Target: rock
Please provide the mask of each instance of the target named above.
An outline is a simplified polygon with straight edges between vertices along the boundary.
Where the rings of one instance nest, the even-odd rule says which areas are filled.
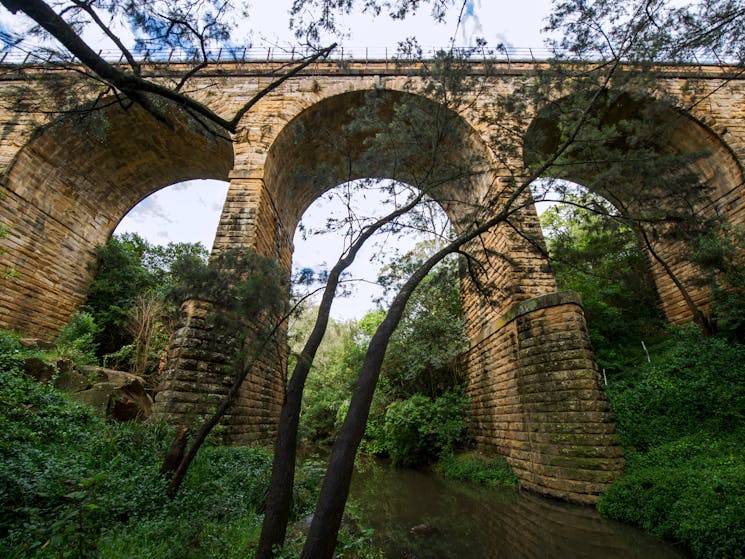
[[[54,383],[55,388],[66,392],[75,393],[83,391],[89,388],[92,384],[88,378],[72,368],[68,370],[63,370],[57,377]]]
[[[112,395],[112,401],[109,408],[111,417],[120,421],[143,420],[148,418],[152,413],[153,402],[151,397],[145,390],[142,384],[133,383],[129,385],[117,388]]]
[[[93,366],[82,366],[82,371],[101,382],[109,382],[114,384],[118,387],[127,386],[131,384],[141,384],[143,387],[146,383],[142,377],[127,372]]]
[[[19,341],[20,344],[27,348],[47,350],[53,349],[57,346],[55,344],[41,339],[35,338],[21,338]]]
[[[90,389],[79,392],[73,394],[73,398],[82,403],[92,406],[98,415],[105,417],[109,409],[112,395],[117,387],[112,383],[104,382],[95,384]]]
[[[108,408],[110,416],[115,419],[121,421],[139,420],[146,419],[152,414],[153,398],[147,393],[144,378],[130,373],[98,367],[83,367],[85,373],[94,377],[100,382],[111,384],[115,387]]]
[[[49,363],[37,357],[29,357],[24,360],[24,372],[29,376],[42,383],[48,382],[56,372],[56,368]]]
[[[409,531],[410,533],[416,535],[422,535],[435,533],[437,530],[436,528],[430,525],[426,524],[422,524],[412,527]]]

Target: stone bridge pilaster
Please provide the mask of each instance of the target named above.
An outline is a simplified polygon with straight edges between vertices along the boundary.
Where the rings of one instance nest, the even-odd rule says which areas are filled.
[[[202,301],[188,301],[182,306],[179,324],[169,346],[167,361],[153,410],[154,418],[188,426],[211,414],[225,396],[236,374],[231,356],[234,349],[230,344],[236,333],[220,331],[214,324],[214,306]],[[232,407],[221,422],[220,437],[223,442],[234,444],[260,443],[269,444],[274,440],[283,400],[288,352],[285,327],[280,329],[257,357],[248,356],[253,365]],[[249,248],[261,255],[277,258],[283,270],[288,273],[291,264],[292,246],[286,243],[287,238],[276,218],[275,213],[262,179],[234,172],[223,209],[212,253],[234,248]],[[246,317],[249,333],[253,317]]]
[[[468,368],[467,393],[472,401],[471,427],[478,446],[504,455],[519,477],[522,486],[540,493],[577,502],[591,503],[620,476],[623,468],[623,455],[614,427],[590,344],[579,296],[573,292],[559,292],[536,297],[518,303],[481,333],[468,350],[466,361]]]

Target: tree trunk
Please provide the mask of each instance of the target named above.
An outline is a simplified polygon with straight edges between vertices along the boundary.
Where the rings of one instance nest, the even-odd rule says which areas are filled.
[[[409,298],[414,289],[436,263],[446,255],[442,251],[427,261],[407,282],[394,300],[384,320],[374,334],[367,351],[345,420],[333,448],[331,457],[309,533],[301,557],[303,559],[332,559],[351,480],[356,452],[364,432],[373,396],[388,343],[402,315]]]
[[[645,245],[648,251],[662,268],[678,289],[693,317],[694,322],[699,325],[703,334],[707,336],[713,335],[716,331],[716,326],[709,317],[705,315],[695,303],[686,288],[669,265],[657,252],[654,248],[646,232],[640,226],[639,230]]]
[[[188,434],[189,430],[188,426],[183,425],[178,427],[177,431],[161,466],[160,474],[168,478],[172,476],[182,461],[185,451],[188,438]]]
[[[313,329],[299,357],[286,391],[285,398],[281,414],[273,462],[272,474],[260,539],[255,555],[256,559],[268,559],[272,557],[274,548],[283,544],[291,509],[297,446],[297,437],[304,385],[316,354],[325,334],[334,297],[342,272],[352,264],[357,254],[366,241],[381,228],[409,211],[422,200],[423,191],[409,203],[377,221],[363,230],[345,254],[335,265],[329,274]]]
[[[333,448],[329,464],[306,542],[300,559],[332,559],[336,541],[349,491],[356,453],[364,432],[373,396],[388,343],[403,314],[407,303],[414,290],[435,265],[447,255],[457,251],[464,245],[509,217],[515,202],[528,186],[528,181],[513,191],[500,213],[456,239],[432,256],[420,266],[403,286],[394,299],[384,319],[375,332],[369,344],[345,420]]]

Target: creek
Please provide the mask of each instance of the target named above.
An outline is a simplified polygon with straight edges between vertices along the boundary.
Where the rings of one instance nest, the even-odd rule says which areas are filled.
[[[574,505],[511,489],[493,489],[469,483],[446,480],[430,472],[396,468],[382,461],[374,459],[359,459],[352,485],[350,500],[366,526],[375,529],[375,542],[383,548],[387,559],[610,559],[680,559],[686,556],[668,544],[635,528],[602,518],[592,507]]]

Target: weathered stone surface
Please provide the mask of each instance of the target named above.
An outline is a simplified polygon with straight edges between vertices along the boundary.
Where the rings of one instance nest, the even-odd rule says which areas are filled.
[[[37,357],[29,357],[24,362],[24,373],[42,383],[48,382],[56,372],[56,368],[47,362]]]
[[[115,387],[110,396],[110,400],[107,405],[108,415],[112,418],[120,421],[141,420],[148,419],[152,415],[153,399],[147,392],[144,379],[131,373],[98,367],[83,367],[84,372],[92,377],[96,378],[99,383],[109,384]]]
[[[113,383],[104,382],[95,384],[89,389],[74,393],[73,398],[94,408],[97,414],[103,417],[107,416],[109,412],[112,396],[117,387]]]
[[[54,383],[55,388],[67,392],[73,393],[80,392],[87,389],[93,384],[89,378],[74,369],[70,369],[60,372]]]
[[[370,90],[389,105],[404,95],[417,95],[422,103],[439,109],[424,91],[425,83],[404,69],[381,62],[316,65],[279,86],[253,106],[230,142],[172,110],[172,127],[165,127],[136,107],[124,111],[116,105],[99,112],[96,122],[53,121],[0,108],[5,133],[0,148],[0,223],[11,228],[1,245],[0,265],[18,269],[18,277],[0,281],[0,326],[51,338],[83,301],[96,245],[104,243],[122,216],[138,201],[163,186],[193,177],[231,180],[215,241],[215,252],[231,247],[252,247],[265,256],[275,257],[289,275],[294,229],[303,211],[326,189],[353,178],[392,176],[392,160],[362,160],[351,169],[348,162],[360,154],[364,138],[351,139],[344,150],[328,150],[327,139],[343,137],[347,109],[361,105]],[[555,280],[542,250],[539,222],[529,192],[515,200],[521,210],[465,248],[477,258],[491,252],[508,258],[481,258],[487,265],[479,280],[490,288],[485,295],[468,276],[462,283],[462,300],[471,346],[465,357],[474,436],[480,446],[505,455],[517,472],[524,487],[561,498],[591,503],[620,471],[622,461],[594,361],[579,300],[575,295],[557,293]],[[713,194],[705,212],[724,216],[737,225],[745,225],[744,177],[745,147],[744,78],[723,67],[659,68],[657,83],[682,107],[694,106],[691,119],[669,107],[677,122],[669,142],[673,149],[711,154],[694,164]],[[225,394],[232,378],[224,334],[214,331],[209,304],[196,301],[185,304],[180,326],[173,336],[153,414],[186,425],[210,412]],[[286,341],[281,336],[254,366],[224,424],[225,439],[234,443],[272,440],[282,400],[287,353]],[[270,82],[277,67],[269,62],[211,65],[192,80],[196,97],[221,114],[229,115]],[[508,94],[541,63],[511,62],[494,66],[484,89],[474,93],[457,121],[467,132],[462,143],[448,147],[453,157],[466,160],[491,153],[487,140],[496,127],[480,114],[495,95]],[[510,197],[513,177],[522,173],[522,161],[489,158],[490,174],[474,173],[469,184],[443,182],[433,197],[442,201],[453,223],[491,192]],[[676,287],[659,266],[652,267],[666,317],[677,323],[691,317]],[[695,302],[704,305],[709,294],[691,285],[697,274],[679,245],[654,246],[670,261],[677,276],[691,288]],[[136,384],[105,372],[105,382],[79,394],[108,410],[103,394]],[[33,70],[15,74],[9,67],[0,86],[0,94],[9,95]],[[708,102],[691,104],[685,77],[693,79]],[[498,124],[519,127],[525,138],[530,122]],[[46,69],[61,78],[78,79],[64,70]],[[474,61],[474,75],[484,68]]]
[[[111,402],[109,406],[109,414],[111,418],[120,421],[145,420],[151,416],[153,403],[151,396],[145,391],[144,386],[140,383],[131,383],[127,385],[120,386],[112,393]]]
[[[337,164],[328,153],[315,152],[307,141],[297,150],[290,149],[298,138],[291,125],[311,112],[320,124],[340,118],[352,95],[370,91],[423,93],[424,83],[405,69],[370,61],[345,61],[344,65],[326,64],[307,70],[283,84],[252,107],[233,142],[223,140],[173,111],[173,130],[163,126],[136,108],[125,111],[115,105],[88,122],[50,121],[43,115],[13,113],[9,102],[0,111],[5,133],[0,152],[1,195],[0,222],[11,227],[0,263],[18,269],[19,277],[4,281],[0,294],[0,324],[46,337],[54,334],[81,302],[89,276],[85,264],[91,261],[96,244],[104,242],[121,217],[138,201],[164,185],[195,177],[230,179],[232,184],[215,245],[254,244],[267,254],[277,252],[285,263],[291,256],[291,240],[296,216],[319,194],[315,187],[306,190],[274,188],[296,164],[315,159],[317,166]],[[658,82],[682,108],[693,106],[692,119],[678,119],[669,142],[678,149],[711,154],[696,164],[703,179],[712,189],[711,209],[741,225],[745,219],[742,195],[745,130],[743,111],[743,77],[721,67],[659,68]],[[269,63],[216,64],[202,70],[193,80],[195,96],[221,114],[230,114],[269,82],[277,66]],[[523,275],[499,291],[510,300],[500,308],[488,311],[487,327],[515,302],[552,291],[549,267],[526,244],[509,238],[504,228],[484,238],[518,260]],[[491,67],[487,87],[474,92],[472,108],[463,112],[463,121],[485,139],[494,131],[480,113],[492,101],[483,93],[505,94],[542,63],[512,62]],[[654,273],[667,316],[674,321],[685,320],[689,315],[673,284],[657,266]],[[15,73],[9,67],[0,86],[0,94],[11,97],[19,84],[40,88],[38,96],[44,98],[43,81],[35,85],[31,68]],[[687,284],[696,274],[689,262],[673,258],[675,271]],[[494,263],[493,277],[511,276],[508,263]],[[528,211],[523,230],[540,232]],[[690,103],[691,91],[699,89],[707,103]],[[680,247],[657,247],[659,253],[673,256]],[[58,78],[77,79],[75,73],[53,70]],[[339,177],[315,172],[316,178],[335,182]],[[696,302],[705,301],[706,293],[694,290]],[[472,71],[477,75],[485,69],[475,60]],[[692,80],[697,87],[687,88],[687,80]],[[372,169],[359,169],[367,177]],[[511,162],[517,172],[521,162]]]
[[[137,375],[130,373],[101,367],[89,366],[84,366],[81,371],[100,382],[109,382],[113,384],[117,387],[122,387],[132,385],[138,385],[144,388],[145,383],[143,378]]]
[[[490,330],[472,344],[467,356],[469,372],[467,391],[472,400],[472,425],[478,445],[485,449],[493,449],[506,456],[524,487],[559,498],[590,504],[621,474],[623,467],[622,451],[616,435],[591,352],[581,308],[576,294],[553,293],[515,306]]]

